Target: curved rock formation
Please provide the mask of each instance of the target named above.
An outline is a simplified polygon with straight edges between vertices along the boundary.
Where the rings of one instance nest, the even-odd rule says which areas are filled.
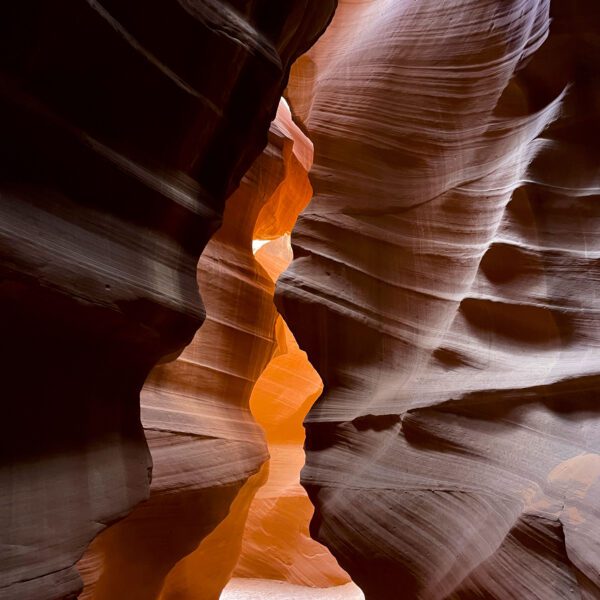
[[[325,548],[310,537],[309,523],[313,513],[313,507],[300,483],[300,472],[305,460],[303,449],[305,434],[302,423],[308,411],[322,390],[321,380],[308,361],[305,353],[301,351],[283,319],[279,318],[277,324],[277,350],[253,389],[250,404],[252,414],[265,431],[270,454],[268,480],[257,492],[250,507],[242,542],[241,552],[233,577],[256,578],[285,581],[289,583],[323,589],[348,583],[350,579]],[[255,256],[275,282],[292,259],[289,236],[287,235],[260,247]]]
[[[292,61],[316,40],[332,14],[335,0],[310,0],[251,2],[204,0],[158,0],[150,3],[83,0],[54,3],[26,0],[0,8],[1,217],[3,382],[5,431],[2,437],[0,595],[3,600],[53,600],[75,596],[81,584],[73,566],[91,539],[109,523],[121,517],[147,495],[151,464],[139,419],[139,390],[154,364],[174,358],[189,342],[203,318],[194,273],[199,254],[218,225],[224,202],[263,147]],[[150,441],[164,452],[201,452],[192,422],[189,440],[159,430]],[[156,472],[157,486],[179,485],[177,474]],[[227,510],[226,499],[214,519]]]
[[[342,1],[328,31],[296,67],[287,94],[315,145],[314,198],[292,233],[296,258],[277,286],[283,316],[324,381],[325,391],[307,417],[307,462],[302,479],[316,508],[311,530],[332,552],[369,599],[568,598],[600,598],[600,524],[598,520],[600,436],[598,349],[600,326],[596,288],[599,275],[599,79],[600,10],[596,2],[561,0],[346,1]]]
[[[265,482],[267,469],[253,478],[268,457],[262,430],[254,420],[248,405],[257,383],[276,349],[275,328],[278,315],[273,302],[275,279],[253,256],[252,243],[257,236],[279,236],[291,229],[298,213],[312,197],[307,175],[313,150],[293,122],[287,105],[282,101],[269,133],[269,143],[227,203],[221,228],[208,243],[197,266],[198,282],[206,308],[206,321],[177,361],[154,368],[141,393],[141,416],[154,464],[154,474],[149,500],[136,507],[130,515],[98,537],[80,567],[87,574],[84,598],[107,600],[114,598],[172,600],[186,598],[217,599],[237,563],[246,516],[255,491]]]

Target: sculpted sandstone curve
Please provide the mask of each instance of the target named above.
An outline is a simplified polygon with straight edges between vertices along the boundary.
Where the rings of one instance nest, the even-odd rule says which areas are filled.
[[[342,1],[326,34],[295,66],[287,93],[293,110],[315,145],[312,179],[315,196],[293,231],[295,261],[277,284],[281,313],[324,381],[325,391],[307,416],[307,462],[301,478],[316,508],[311,533],[329,548],[369,599],[576,598],[591,600],[600,597],[597,458],[600,454],[598,343],[600,339],[597,296],[599,235],[598,93],[600,11],[596,2],[558,0]]]
[[[274,355],[254,387],[250,401],[251,413],[265,431],[270,455],[268,477],[253,499],[245,526],[240,556],[233,574],[237,578],[276,580],[321,590],[346,584],[351,580],[338,565],[327,549],[310,537],[309,525],[314,509],[300,483],[300,472],[305,460],[303,449],[305,434],[302,424],[308,411],[322,390],[321,380],[310,364],[305,353],[301,351],[285,322],[279,316],[276,327],[277,348]],[[292,259],[289,235],[285,235],[260,247],[255,256],[275,282]]]
[[[197,266],[197,279],[206,309],[206,321],[176,361],[154,368],[141,392],[141,417],[155,468],[149,500],[139,505],[127,517],[98,537],[80,565],[86,585],[82,599],[107,600],[114,598],[172,600],[186,598],[217,599],[237,563],[250,502],[267,477],[267,447],[261,427],[255,422],[249,404],[259,379],[277,350],[276,329],[277,312],[273,301],[275,283],[271,273],[253,256],[252,243],[257,236],[281,236],[290,230],[299,211],[309,202],[311,190],[307,176],[312,149],[306,147],[307,140],[292,122],[288,106],[282,101],[269,132],[269,143],[226,204],[222,226],[207,244]]]
[[[139,416],[139,391],[154,364],[174,359],[190,341],[204,317],[196,282],[197,258],[219,223],[225,202],[263,147],[293,60],[313,43],[332,16],[335,0],[296,0],[289,2],[152,1],[68,0],[58,3],[28,0],[0,7],[0,173],[0,238],[2,257],[1,291],[5,433],[2,437],[0,540],[1,600],[52,600],[75,597],[82,585],[73,566],[93,537],[148,496],[151,463]],[[165,452],[191,449],[182,437],[157,434],[148,437]]]

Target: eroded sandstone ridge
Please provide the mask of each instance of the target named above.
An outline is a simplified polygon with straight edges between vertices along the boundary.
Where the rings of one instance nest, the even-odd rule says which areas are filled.
[[[331,26],[312,50],[297,63],[288,92],[293,109],[308,131],[316,149],[312,180],[315,196],[293,231],[295,261],[279,282],[278,294],[283,316],[324,381],[325,390],[307,419],[307,462],[302,479],[316,508],[312,534],[329,547],[369,599],[597,599],[600,595],[600,379],[599,375],[600,139],[600,4],[590,0],[501,0],[342,0]]]
[[[276,277],[290,262],[289,232],[313,193],[307,176],[312,159],[312,145],[293,122],[286,102],[282,101],[270,128],[268,144],[226,204],[221,228],[209,241],[198,263],[197,276],[206,311],[206,321],[177,360],[154,368],[141,391],[141,417],[155,468],[148,501],[137,506],[127,517],[98,536],[78,566],[86,584],[82,599],[107,600],[114,598],[176,600],[216,600],[239,562],[248,512],[258,489],[264,497],[264,485],[274,472],[297,481],[296,506],[279,520],[271,507],[271,534],[264,532],[265,547],[246,543],[245,555],[272,562],[271,570],[246,567],[245,576],[272,577],[279,557],[268,549],[278,537],[292,537],[287,560],[281,561],[294,566],[296,555],[310,562],[316,546],[340,570],[325,549],[306,536],[304,542],[313,552],[303,552],[286,525],[301,523],[307,532],[312,507],[297,479],[304,456],[302,418],[320,391],[319,375],[303,380],[311,368],[304,354],[287,338],[273,302]],[[273,444],[269,464],[265,437],[255,418],[277,439],[295,445],[294,463],[273,466]],[[274,392],[280,366],[293,359],[289,375],[278,385],[287,405]],[[286,487],[268,486],[286,504]],[[270,241],[254,255],[253,240]]]
[[[139,391],[154,364],[174,359],[190,341],[204,316],[196,285],[196,264],[200,253],[219,224],[224,203],[262,148],[292,61],[315,41],[332,15],[335,0],[253,1],[182,0],[130,1],[65,0],[58,3],[28,0],[3,5],[0,11],[0,195],[3,420],[0,527],[0,597],[4,600],[51,600],[74,597],[82,584],[73,566],[93,537],[147,496],[151,464],[140,422]],[[201,456],[212,443],[211,419],[195,419],[191,409],[183,429],[168,410],[155,410],[149,386],[143,416],[151,422],[149,440],[158,455]],[[255,431],[235,405],[229,408],[239,422],[238,437],[224,436],[223,446],[240,445],[233,461],[236,474],[184,471],[157,472],[155,487],[163,491],[185,479],[193,497],[198,478],[234,488],[264,457],[264,447],[255,444]],[[224,493],[206,520],[223,518],[231,499]],[[197,358],[192,347],[174,369],[193,370]],[[207,523],[196,524],[185,543],[196,543]],[[171,558],[156,556],[157,578]],[[191,381],[164,391],[174,397]],[[215,471],[222,457],[213,451]],[[225,285],[213,279],[207,287]],[[160,382],[160,370],[149,384]]]

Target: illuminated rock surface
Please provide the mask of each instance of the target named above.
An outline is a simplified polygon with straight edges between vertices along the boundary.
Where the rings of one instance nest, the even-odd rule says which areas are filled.
[[[244,532],[241,554],[234,573],[236,577],[275,579],[317,588],[336,586],[349,582],[349,577],[337,564],[326,548],[310,538],[309,523],[313,513],[313,507],[300,483],[300,472],[305,460],[303,446],[305,435],[302,423],[306,414],[322,390],[321,380],[308,361],[305,353],[301,351],[283,320],[279,317],[277,325],[277,351],[253,389],[250,405],[253,415],[265,431],[270,453],[268,480],[257,492],[251,504]],[[292,258],[288,235],[261,247],[256,253],[256,258],[270,274],[274,282]]]
[[[364,596],[356,586],[349,584],[326,589],[310,588],[291,584],[284,582],[255,579],[236,579],[232,580],[221,596],[221,600],[339,600],[363,600]]]
[[[0,481],[0,597],[4,600],[54,600],[75,595],[82,584],[73,566],[93,537],[147,496],[151,463],[139,417],[139,390],[156,362],[172,360],[190,341],[204,317],[194,277],[199,254],[218,225],[225,201],[262,149],[293,59],[310,46],[326,25],[334,8],[334,0],[246,3],[209,0],[139,2],[26,0],[0,7],[0,247],[2,254],[0,301],[2,319],[4,419]],[[209,425],[190,418],[183,429],[167,412],[152,414],[150,399],[144,405],[144,419],[153,420],[148,438],[158,456],[190,457],[189,463],[167,473],[157,464],[154,489],[188,487],[191,495],[212,479],[223,494],[192,536],[196,540],[227,512],[235,486],[261,463],[265,450],[234,405],[231,422],[239,418],[238,434],[218,433],[229,453],[230,472],[221,465]],[[220,474],[196,471],[191,456],[209,459]],[[165,510],[185,511],[178,497],[165,499]],[[157,558],[157,578],[167,563],[165,547]],[[146,549],[134,534],[131,544],[142,553]],[[138,516],[143,519],[155,508],[149,502]],[[143,583],[154,590],[155,580]]]
[[[24,1],[0,7],[0,228],[4,419],[0,477],[0,600],[73,600],[85,580],[82,600],[210,600],[225,599],[363,598],[348,573],[370,600],[600,599],[599,267],[600,263],[600,3],[592,0],[343,0],[327,33],[296,64],[287,92],[297,120],[315,144],[314,199],[292,234],[295,260],[279,282],[278,303],[301,348],[273,307],[274,281],[290,259],[289,232],[312,192],[306,176],[313,150],[283,105],[264,144],[292,60],[312,45],[331,17],[335,0],[253,1],[230,0]],[[302,418],[309,409],[303,483],[315,507],[310,539],[307,524],[313,510],[297,478],[304,459]]]
[[[342,1],[328,31],[296,67],[289,89],[290,102],[315,144],[314,199],[299,220],[292,237],[296,258],[277,286],[283,316],[323,380],[325,389],[307,419],[307,463],[301,477],[316,508],[311,533],[326,545],[369,599],[597,599],[600,595],[600,484],[599,356],[600,140],[600,6],[595,2],[526,0],[404,1]]]
[[[176,599],[217,598],[233,571],[240,576],[280,579],[320,587],[349,582],[327,550],[309,537],[308,527],[313,508],[298,480],[304,460],[302,420],[321,390],[321,382],[276,312],[273,302],[276,278],[292,260],[288,232],[311,196],[308,174],[313,148],[293,122],[284,102],[271,129],[269,144],[227,204],[222,226],[207,245],[198,265],[198,280],[208,317],[192,342],[175,362],[155,368],[142,390],[142,419],[155,465],[150,499],[136,508],[128,517],[98,537],[79,567],[87,584],[82,598],[107,599],[114,597]],[[253,256],[252,239],[272,235],[281,237],[266,243]],[[262,431],[253,418],[265,428],[271,460],[257,473],[268,457]]]

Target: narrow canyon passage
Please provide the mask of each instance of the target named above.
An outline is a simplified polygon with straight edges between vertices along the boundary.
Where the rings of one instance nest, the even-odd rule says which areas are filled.
[[[322,382],[281,317],[276,322],[277,344],[273,357],[256,383],[250,401],[251,412],[265,432],[269,449],[268,474],[266,482],[258,489],[250,506],[243,535],[241,552],[233,577],[238,578],[262,578],[265,582],[265,594],[269,579],[318,589],[313,592],[317,598],[319,589],[342,586],[337,597],[362,597],[357,590],[345,585],[350,581],[349,576],[342,570],[326,548],[310,538],[309,523],[313,513],[313,507],[300,483],[300,472],[305,462],[303,420],[322,390]],[[289,233],[275,240],[261,243],[255,254],[258,261],[275,281],[292,260]],[[244,580],[238,579],[225,589],[225,599],[232,590],[241,598],[244,590]],[[259,591],[258,582],[253,582],[247,589],[255,594]],[[287,594],[302,594],[295,588],[289,588]]]
[[[269,456],[258,472],[247,480],[233,501],[228,515],[202,542],[198,549],[177,564],[167,578],[160,598],[166,600],[212,598],[229,576],[233,577],[222,593],[221,598],[251,599],[268,597],[313,598],[359,599],[364,597],[324,546],[311,539],[308,527],[314,509],[300,483],[300,472],[305,460],[303,419],[322,391],[322,382],[295,340],[282,318],[277,316],[274,327],[274,346],[270,360],[254,384],[249,401],[250,412],[265,434]],[[285,173],[277,188],[258,213],[253,234],[252,251],[254,258],[271,280],[273,293],[276,280],[292,260],[290,232],[298,214],[310,199],[312,190],[307,184],[307,175],[312,163],[312,144],[293,123],[286,103],[283,98],[274,125],[293,138],[292,154],[285,161]],[[238,219],[236,212],[226,210],[224,227]],[[207,318],[212,319],[209,308]]]
[[[322,390],[322,382],[274,306],[275,281],[293,259],[289,236],[297,217],[311,199],[312,191],[308,178],[313,152],[311,142],[292,121],[289,108],[283,98],[270,131],[269,144],[226,206],[222,226],[209,243],[198,265],[198,282],[206,305],[207,321],[177,360],[154,369],[142,390],[142,420],[154,463],[150,499],[96,539],[78,566],[86,584],[82,599],[107,600],[117,597],[164,600],[216,600],[231,576],[239,596],[246,578],[254,585],[271,580],[318,589],[340,586],[338,592],[363,597],[326,548],[310,538],[309,523],[314,509],[300,483],[300,472],[305,460],[303,419]]]
[[[3,434],[0,438],[0,600],[600,600],[600,0],[59,0],[23,0],[0,4],[0,323]]]

